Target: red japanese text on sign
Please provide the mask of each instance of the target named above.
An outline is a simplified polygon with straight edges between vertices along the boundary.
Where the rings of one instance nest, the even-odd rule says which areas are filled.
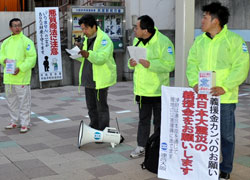
[[[51,55],[58,55],[59,51],[58,53],[58,36],[57,29],[58,31],[57,22],[56,15],[56,11],[55,9],[51,9],[50,11],[49,9],[49,16],[50,24],[49,22],[50,34],[50,39],[51,51]]]
[[[193,91],[184,91],[183,94],[183,98],[182,102],[183,110],[182,110],[184,126],[183,124],[182,128],[181,139],[182,143],[182,147],[184,150],[184,157],[180,160],[182,160],[182,164],[181,168],[183,172],[183,175],[186,175],[190,172],[188,171],[193,171],[192,166],[193,161],[193,157],[194,156],[190,155],[188,157],[186,149],[189,148],[193,148],[194,136],[194,129],[193,125],[194,121],[194,115],[195,99],[195,95]],[[186,145],[188,144],[189,146]]]

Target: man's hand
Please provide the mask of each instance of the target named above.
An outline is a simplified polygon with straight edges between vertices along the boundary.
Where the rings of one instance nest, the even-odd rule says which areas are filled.
[[[81,57],[88,58],[89,56],[89,52],[84,50],[82,50],[77,54],[81,54],[83,56]]]
[[[129,62],[131,67],[134,67],[138,64],[137,63],[134,59],[130,59],[130,61]]]
[[[221,87],[215,87],[211,88],[210,94],[211,92],[212,96],[219,96],[225,94],[225,90]]]
[[[2,62],[4,62],[5,65],[6,63],[7,59],[6,59]]]
[[[197,83],[193,88],[193,89],[198,95],[198,90],[199,88]]]
[[[139,63],[143,65],[143,67],[148,68],[149,68],[150,64],[150,62],[144,59],[139,59]]]
[[[17,67],[15,70],[14,74],[12,75],[17,75],[19,73],[20,69]]]

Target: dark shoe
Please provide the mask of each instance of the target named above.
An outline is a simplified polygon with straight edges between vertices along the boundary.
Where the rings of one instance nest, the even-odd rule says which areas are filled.
[[[229,173],[221,172],[220,175],[220,180],[230,180],[230,174]]]

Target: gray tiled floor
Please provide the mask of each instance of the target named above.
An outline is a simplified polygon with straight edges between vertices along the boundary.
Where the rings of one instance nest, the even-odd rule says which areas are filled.
[[[87,112],[84,94],[84,88],[81,88],[81,95],[78,94],[78,87],[74,86],[69,86],[54,88],[32,90],[32,126],[30,131],[26,134],[20,134],[18,128],[13,130],[4,130],[4,127],[8,122],[7,106],[5,100],[0,100],[0,115],[1,119],[0,124],[1,128],[0,135],[0,180],[26,180],[30,179],[39,180],[76,180],[80,179],[87,180],[154,180],[158,179],[155,174],[151,173],[146,170],[142,170],[140,166],[144,158],[134,159],[130,159],[129,155],[131,151],[136,145],[136,138],[138,118],[138,108],[134,101],[133,89],[132,82],[120,82],[109,89],[109,93],[108,100],[110,105],[111,127],[117,127],[115,119],[117,118],[122,133],[125,138],[125,142],[113,149],[108,143],[100,144],[90,143],[78,149],[77,144],[77,137],[79,126],[81,120],[88,124]],[[250,85],[243,85],[240,91],[240,102],[237,107],[236,113],[237,117],[235,162],[231,180],[249,180],[250,162]],[[3,98],[5,94],[0,94]],[[46,122],[42,120],[46,118]]]

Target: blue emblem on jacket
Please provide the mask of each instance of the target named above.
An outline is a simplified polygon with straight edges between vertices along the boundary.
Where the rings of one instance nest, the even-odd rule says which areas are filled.
[[[31,47],[29,43],[26,49],[28,51],[29,51]]]

